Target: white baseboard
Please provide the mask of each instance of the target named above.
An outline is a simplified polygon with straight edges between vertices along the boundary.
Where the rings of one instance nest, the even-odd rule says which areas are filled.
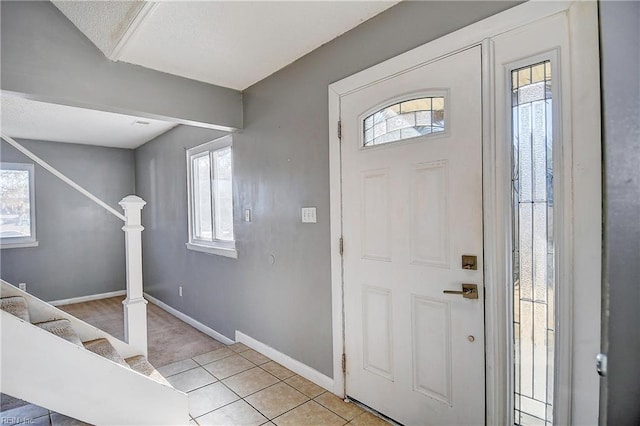
[[[154,297],[144,292],[144,296],[147,300],[174,316],[188,324],[207,335],[227,345],[236,343],[222,334],[216,331],[194,319],[170,306]]]
[[[60,306],[65,305],[85,302],[97,300],[119,296],[126,295],[126,290],[121,290],[117,291],[78,297],[47,302],[54,306]]]
[[[237,342],[240,342],[275,361],[299,375],[311,381],[329,391],[333,393],[333,379],[277,350],[237,330],[235,336]]]

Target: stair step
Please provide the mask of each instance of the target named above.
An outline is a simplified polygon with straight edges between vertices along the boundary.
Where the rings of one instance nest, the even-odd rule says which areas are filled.
[[[27,303],[25,298],[20,296],[13,296],[0,299],[0,307],[2,310],[7,312],[27,322],[30,322],[30,318]]]
[[[108,340],[104,338],[100,338],[92,341],[83,342],[84,347],[89,350],[112,361],[128,367],[128,365],[111,344]]]
[[[70,321],[66,319],[55,319],[57,320],[48,321],[37,323],[35,325],[70,342],[82,347],[82,343],[79,337],[73,328]]]
[[[127,364],[135,371],[140,373],[158,382],[172,387],[165,377],[161,375],[145,357],[141,355],[137,355],[126,359]]]

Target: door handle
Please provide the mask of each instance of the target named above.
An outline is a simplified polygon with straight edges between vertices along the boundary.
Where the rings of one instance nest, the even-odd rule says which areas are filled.
[[[452,294],[461,295],[465,298],[470,299],[478,299],[478,292],[476,284],[462,284],[462,291],[444,290],[443,293],[446,294]]]

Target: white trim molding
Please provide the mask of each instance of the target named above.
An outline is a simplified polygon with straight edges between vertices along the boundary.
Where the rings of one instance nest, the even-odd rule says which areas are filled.
[[[229,248],[215,247],[204,245],[196,244],[189,242],[185,244],[187,249],[215,255],[218,255],[235,259],[239,258],[238,257],[238,251],[234,248]]]
[[[125,295],[127,290],[119,290],[117,291],[108,292],[97,294],[57,300],[47,302],[54,306],[62,306],[72,304],[98,300]]]
[[[333,392],[334,380],[327,376],[299,361],[294,359],[283,353],[237,330],[235,337],[237,342],[242,343],[287,368],[297,374],[307,379],[328,391]]]
[[[71,179],[66,176],[30,151],[8,135],[2,133],[0,135],[5,141],[39,165],[86,197],[102,207],[121,220],[126,221],[126,216],[119,212],[101,200]]]
[[[0,249],[7,249],[26,248],[31,248],[40,246],[38,241],[31,241],[33,242],[12,243],[0,243]]]
[[[205,334],[227,345],[233,344],[235,342],[227,337],[187,315],[181,312],[147,293],[144,293],[144,296],[148,301],[195,328]]]
[[[334,83],[328,87],[329,124],[331,277],[332,282],[333,390],[336,395],[345,396],[345,377],[342,371],[342,355],[344,351],[343,263],[339,244],[342,233],[341,151],[338,130],[341,97],[377,82],[421,66],[473,46],[482,46],[483,112],[483,206],[485,265],[486,424],[509,424],[511,414],[509,405],[511,386],[508,319],[509,302],[504,285],[510,278],[510,268],[505,262],[511,255],[504,250],[510,246],[505,226],[509,223],[504,206],[506,192],[502,189],[505,177],[504,153],[499,152],[496,127],[504,118],[496,115],[496,93],[496,71],[494,41],[498,36],[552,16],[564,16],[569,22],[571,89],[563,102],[569,113],[565,117],[588,117],[588,125],[571,128],[574,119],[564,119],[563,139],[568,140],[563,165],[570,179],[562,188],[570,199],[563,234],[569,251],[560,260],[564,269],[562,278],[581,283],[580,287],[566,284],[558,297],[563,309],[560,318],[566,326],[557,337],[565,342],[557,364],[564,370],[555,376],[559,387],[555,419],[561,424],[568,419],[577,424],[597,423],[597,378],[592,360],[599,348],[599,290],[600,250],[601,184],[599,96],[597,13],[597,4],[593,1],[549,1],[531,0],[433,41]],[[584,280],[590,281],[588,293],[580,290]],[[595,332],[588,335],[584,324],[588,324]],[[571,148],[579,141],[581,149]],[[578,322],[580,330],[573,329]]]
[[[118,62],[126,50],[129,42],[133,39],[143,26],[146,21],[155,11],[160,4],[157,2],[146,1],[143,5],[126,30],[113,48],[111,52],[107,55],[110,60]]]

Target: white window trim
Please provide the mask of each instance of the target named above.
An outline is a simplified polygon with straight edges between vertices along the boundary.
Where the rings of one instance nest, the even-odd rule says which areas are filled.
[[[233,241],[221,240],[207,241],[194,238],[194,214],[192,206],[193,188],[192,165],[191,159],[201,153],[218,150],[227,147],[232,148],[233,143],[231,134],[187,150],[186,153],[187,171],[188,213],[188,241],[186,244],[187,249],[195,251],[237,259],[238,255],[235,244],[235,236]],[[232,151],[232,177],[233,175],[233,149]]]
[[[30,237],[10,237],[0,238],[0,249],[9,249],[20,248],[37,247],[39,244],[36,237],[36,217],[35,194],[35,169],[33,164],[23,163],[17,163],[1,162],[0,167],[3,170],[12,170],[29,171],[29,187],[30,209]]]

